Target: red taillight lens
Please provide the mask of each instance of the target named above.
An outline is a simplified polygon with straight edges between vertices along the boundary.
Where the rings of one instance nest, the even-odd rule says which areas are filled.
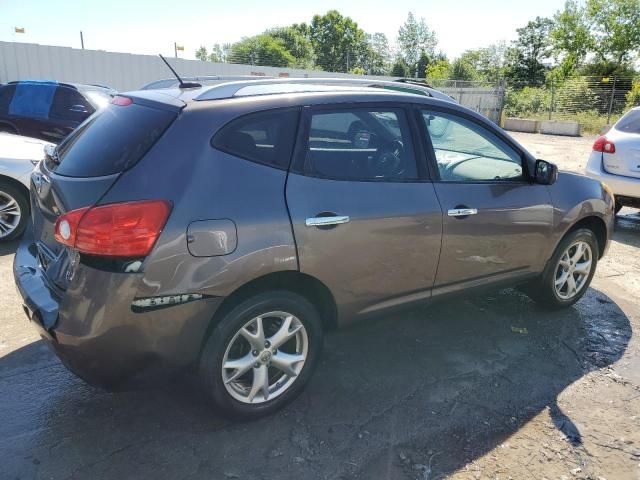
[[[122,96],[117,95],[112,98],[111,103],[115,105],[122,106],[127,106],[132,104],[133,102],[130,98]]]
[[[593,150],[598,152],[609,153],[615,153],[615,144],[609,140],[604,136],[600,136],[595,142],[593,146]]]
[[[171,204],[165,200],[118,203],[71,211],[59,217],[55,225],[55,236],[56,240],[83,253],[94,255],[120,257],[142,257],[148,255],[167,221],[171,208]]]

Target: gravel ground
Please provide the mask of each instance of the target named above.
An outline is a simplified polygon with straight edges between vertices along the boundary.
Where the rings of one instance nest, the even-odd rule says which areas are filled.
[[[560,312],[541,311],[526,297],[510,289],[479,297],[440,303],[362,324],[327,336],[325,357],[308,389],[297,401],[279,414],[251,423],[233,423],[219,417],[188,379],[160,388],[111,394],[88,386],[70,374],[39,340],[26,321],[12,282],[11,265],[15,244],[0,248],[0,478],[243,479],[336,479],[539,478],[640,479],[640,367],[639,350],[640,308],[636,300],[640,291],[640,216],[626,208],[618,218],[614,242],[585,298],[574,307]],[[562,169],[582,170],[594,138],[577,139],[515,134],[536,156],[557,162]]]

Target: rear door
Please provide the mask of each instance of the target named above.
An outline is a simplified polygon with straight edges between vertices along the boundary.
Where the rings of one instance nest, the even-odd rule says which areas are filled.
[[[425,164],[417,161],[420,156],[418,144],[412,136],[409,117],[404,109],[393,104],[346,106],[330,106],[305,108],[294,163],[287,182],[286,195],[298,250],[300,270],[319,279],[329,287],[338,303],[340,316],[346,316],[378,310],[411,300],[428,298],[434,280],[440,248],[442,216],[432,183],[427,179]]]
[[[472,117],[447,109],[421,109],[417,115],[422,122],[424,139],[432,146],[429,150],[435,177],[435,189],[443,210],[443,234],[442,251],[433,293],[444,293],[484,283],[517,279],[540,271],[546,262],[545,253],[553,219],[553,210],[547,186],[533,183],[529,180],[524,155],[497,133]]]

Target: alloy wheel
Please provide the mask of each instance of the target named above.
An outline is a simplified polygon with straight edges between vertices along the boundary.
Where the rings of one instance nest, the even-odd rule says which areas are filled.
[[[0,190],[0,238],[6,237],[13,233],[19,226],[22,214],[20,207],[16,199],[14,198],[6,192]]]
[[[288,312],[274,311],[254,317],[241,328],[230,341],[223,356],[221,372],[224,385],[228,393],[235,399],[243,403],[252,404],[262,403],[275,398],[287,391],[295,381],[303,368],[308,354],[309,340],[305,327],[296,316]]]
[[[569,300],[575,297],[585,287],[591,271],[592,265],[592,251],[590,246],[587,242],[581,241],[576,241],[567,248],[563,253],[558,263],[554,280],[555,291],[558,297],[563,300]]]

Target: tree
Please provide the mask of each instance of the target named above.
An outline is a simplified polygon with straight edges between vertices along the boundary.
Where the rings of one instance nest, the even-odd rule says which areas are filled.
[[[537,17],[533,20],[528,22],[526,26],[517,29],[518,37],[506,52],[507,60],[506,77],[512,82],[519,84],[526,83],[540,85],[544,83],[545,79],[546,68],[543,61],[551,56],[550,41],[549,36],[554,24],[552,20],[548,18]]]
[[[482,80],[492,83],[496,83],[504,74],[506,44],[502,43],[498,43],[484,48],[467,50],[452,64],[452,73],[455,79],[462,80]]]
[[[452,78],[452,67],[450,63],[447,59],[442,59],[436,61],[429,64],[426,69],[425,76],[427,80],[444,80]]]
[[[634,60],[640,49],[640,0],[587,0],[586,9],[586,15],[590,25],[593,38],[592,46],[598,60],[622,65]]]
[[[231,48],[231,44],[214,44],[211,51],[209,55],[209,59],[211,62],[222,63],[228,62]]]
[[[252,37],[244,38],[240,41],[232,45],[229,58],[232,63],[239,63],[264,66],[287,67],[293,66],[295,62],[294,56],[286,49],[282,40],[266,34],[262,34]]]
[[[593,48],[593,40],[585,8],[581,6],[574,0],[567,0],[563,11],[556,13],[554,17],[554,26],[550,32],[552,51],[560,63],[560,74],[565,77],[575,72],[583,63],[588,53]]]
[[[209,56],[207,50],[205,46],[201,46],[196,50],[195,55],[196,59],[203,61],[205,61],[209,60]]]
[[[300,29],[295,26],[272,28],[264,33],[282,41],[284,46],[293,56],[296,60],[296,67],[301,68],[312,68],[314,61],[314,51],[311,41]]]
[[[469,60],[463,56],[455,60],[452,65],[451,69],[452,79],[459,80],[468,81],[477,80],[477,72],[473,64],[469,62]]]
[[[388,40],[384,33],[376,33],[372,34],[367,34],[367,42],[369,51],[366,60],[366,69],[369,74],[374,75],[383,75],[387,74],[389,70],[390,52]]]
[[[398,58],[394,63],[391,70],[391,76],[405,78],[409,76],[410,72],[408,66],[403,58]]]
[[[332,10],[323,15],[314,15],[311,23],[308,28],[310,40],[316,55],[316,63],[325,70],[337,72],[346,72],[357,67],[365,67],[364,63],[368,50],[368,46],[365,32],[359,28],[358,24],[349,17],[344,17],[337,10]],[[299,28],[306,30],[306,26],[302,24]]]
[[[406,63],[412,70],[411,74],[415,74],[418,61],[423,53],[433,56],[437,45],[437,41],[435,33],[427,27],[424,17],[417,21],[412,12],[409,12],[407,19],[398,32],[398,43],[401,54]]]

